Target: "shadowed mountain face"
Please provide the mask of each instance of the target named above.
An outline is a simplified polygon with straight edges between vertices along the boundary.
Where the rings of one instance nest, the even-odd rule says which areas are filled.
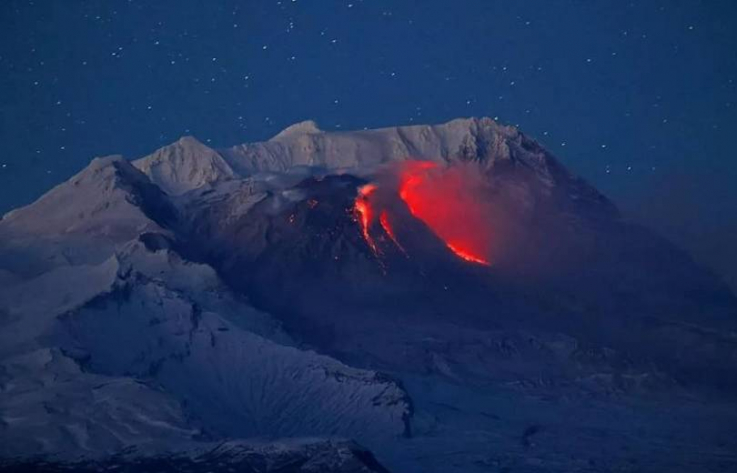
[[[271,444],[238,442],[224,442],[209,445],[204,443],[185,453],[162,455],[142,455],[131,452],[112,456],[102,460],[86,460],[70,462],[47,462],[30,460],[7,463],[0,460],[0,469],[21,473],[61,473],[70,472],[81,473],[111,470],[123,472],[180,473],[205,473],[211,471],[230,471],[276,473],[387,473],[386,469],[379,464],[371,453],[351,442],[323,440],[319,441],[284,442]]]
[[[673,429],[659,409],[699,422],[704,427],[678,435],[686,453],[717,452],[698,460],[705,466],[734,446],[724,436],[733,417],[737,374],[737,301],[724,284],[668,242],[619,216],[614,205],[525,135],[487,119],[462,119],[439,125],[324,134],[312,121],[294,125],[270,140],[216,151],[188,137],[132,163],[119,158],[101,159],[33,204],[6,215],[0,223],[0,384],[0,454],[6,457],[39,453],[99,459],[133,445],[147,448],[147,455],[175,455],[186,444],[235,438],[329,436],[350,437],[371,448],[380,460],[396,471],[471,471],[524,464],[536,437],[544,439],[535,457],[544,471],[569,471],[578,460],[614,468],[640,422],[651,426],[650,439],[630,454],[651,468],[671,468],[681,465],[659,447]],[[607,438],[607,447],[592,453],[591,428]],[[554,439],[557,428],[571,433],[567,444]],[[461,444],[466,455],[449,461]]]

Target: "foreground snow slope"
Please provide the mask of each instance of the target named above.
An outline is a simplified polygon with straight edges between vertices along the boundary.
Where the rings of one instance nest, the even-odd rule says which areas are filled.
[[[175,212],[164,194],[124,160],[95,161],[93,165],[37,203],[3,219],[1,232],[12,237],[4,240],[3,251],[15,278],[0,291],[2,310],[0,393],[2,455],[61,454],[65,457],[111,453],[127,446],[167,441],[174,444],[184,439],[272,436],[338,435],[368,439],[391,439],[405,434],[411,412],[408,396],[395,381],[374,372],[351,368],[332,358],[298,348],[274,318],[251,307],[243,298],[232,293],[209,266],[185,261],[170,246]],[[148,215],[141,188],[161,199],[154,204],[168,210],[161,226]],[[38,268],[32,272],[13,271],[29,252],[40,258]],[[36,220],[47,214],[56,216],[45,224]],[[42,258],[35,249],[55,254],[52,258]],[[73,258],[58,257],[65,251],[74,251]]]

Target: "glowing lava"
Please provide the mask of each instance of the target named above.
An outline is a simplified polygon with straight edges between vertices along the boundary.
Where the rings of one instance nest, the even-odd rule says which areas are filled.
[[[466,252],[455,245],[451,243],[446,242],[446,246],[454,253],[459,257],[469,262],[490,266],[490,262],[475,256]]]
[[[384,231],[401,251],[407,255],[406,251],[397,239],[393,229],[389,220],[389,215],[387,211],[383,210],[380,215],[379,221]]]
[[[354,206],[355,210],[358,215],[358,219],[361,226],[363,236],[365,240],[374,253],[378,255],[378,249],[374,241],[369,232],[369,228],[374,216],[372,207],[368,199],[376,191],[377,187],[376,185],[370,183],[360,188]]]
[[[468,169],[456,167],[446,168],[429,161],[407,161],[401,170],[399,188],[399,194],[414,217],[424,222],[446,245],[457,256],[466,261],[489,266],[491,264],[487,256],[490,252],[492,236],[489,222],[491,211],[479,198],[481,180]]]
[[[380,256],[382,252],[370,232],[371,226],[378,222],[389,239],[407,256],[405,249],[399,242],[393,225],[396,221],[392,212],[392,199],[396,199],[396,192],[409,210],[413,217],[423,222],[458,258],[471,263],[489,266],[493,234],[490,222],[494,213],[488,199],[484,179],[478,174],[478,170],[464,165],[442,166],[430,161],[415,161],[409,160],[396,169],[396,179],[381,179],[360,188],[354,204],[354,212],[364,239],[375,255]],[[397,188],[390,184],[396,182]]]

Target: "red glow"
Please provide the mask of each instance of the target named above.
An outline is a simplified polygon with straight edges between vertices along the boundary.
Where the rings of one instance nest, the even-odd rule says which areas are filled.
[[[454,245],[450,243],[446,243],[447,247],[459,257],[467,261],[484,265],[490,265],[490,262],[483,259],[477,257],[462,250]]]
[[[389,220],[389,216],[387,211],[383,210],[380,215],[380,223],[385,232],[399,249],[406,254],[406,252],[400,243],[399,243]]]
[[[378,250],[374,241],[369,232],[369,228],[374,216],[372,207],[368,201],[368,197],[376,191],[377,187],[375,184],[367,184],[359,189],[359,193],[356,199],[354,206],[355,210],[358,215],[359,222],[361,226],[363,236],[365,240],[374,253],[378,255]]]
[[[407,256],[405,249],[399,241],[394,226],[397,222],[394,214],[392,201],[398,194],[414,218],[423,222],[446,246],[451,252],[464,261],[487,266],[491,264],[491,256],[493,234],[490,222],[494,213],[487,195],[486,182],[478,173],[477,169],[462,164],[448,167],[429,161],[406,161],[398,168],[397,181],[386,177],[360,188],[354,204],[354,215],[359,224],[364,239],[375,255],[382,256],[382,252],[371,234],[371,228],[377,220],[386,235]],[[396,183],[397,187],[391,186],[392,181]]]
[[[492,237],[489,223],[490,213],[488,208],[478,200],[477,192],[478,178],[461,168],[446,168],[427,161],[407,161],[403,167],[400,174],[399,195],[406,204],[413,216],[424,222],[446,245],[455,254],[466,261],[484,265],[490,265],[488,258]]]

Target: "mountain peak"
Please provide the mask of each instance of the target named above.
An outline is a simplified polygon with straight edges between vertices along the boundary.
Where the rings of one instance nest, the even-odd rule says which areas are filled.
[[[235,175],[232,169],[219,153],[191,136],[184,136],[177,141],[158,150],[150,155],[135,161],[133,164],[169,195],[179,195],[207,184],[231,178]]]
[[[195,137],[191,135],[185,135],[181,137],[175,143],[183,145],[202,146],[206,146]]]
[[[322,131],[314,120],[305,120],[289,126],[273,137],[270,141],[273,141],[293,136],[307,134],[315,134],[322,133]]]

